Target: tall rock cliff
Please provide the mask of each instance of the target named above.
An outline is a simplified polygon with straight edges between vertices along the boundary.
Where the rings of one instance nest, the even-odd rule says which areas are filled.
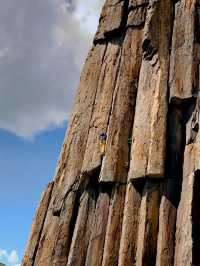
[[[199,93],[200,31],[200,0],[107,0],[102,11],[97,32],[94,38],[93,46],[86,60],[76,98],[69,128],[64,141],[54,180],[49,184],[42,197],[34,219],[22,266],[141,266],[179,266],[200,265],[200,153],[199,112],[200,108]]]

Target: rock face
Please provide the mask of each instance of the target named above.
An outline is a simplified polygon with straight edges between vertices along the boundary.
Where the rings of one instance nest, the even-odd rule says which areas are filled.
[[[34,221],[22,264],[22,266],[143,266],[196,266],[200,265],[200,136],[199,129],[200,111],[199,85],[200,75],[199,71],[200,57],[200,0],[107,0],[103,8],[94,42],[83,69],[69,128],[64,141],[54,180],[43,193]]]

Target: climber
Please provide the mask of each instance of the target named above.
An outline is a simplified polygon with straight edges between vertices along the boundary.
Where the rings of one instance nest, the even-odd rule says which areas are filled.
[[[106,147],[107,134],[104,132],[100,134],[100,151],[102,155],[105,155]]]
[[[132,143],[132,138],[130,136],[128,139],[128,145],[131,145]]]

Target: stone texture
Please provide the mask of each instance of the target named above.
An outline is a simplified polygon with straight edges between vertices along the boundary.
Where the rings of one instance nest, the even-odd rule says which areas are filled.
[[[113,196],[112,194],[109,210],[108,220],[107,224],[105,242],[104,247],[104,251],[102,263],[103,266],[113,266],[118,265],[119,246],[120,244],[122,225],[123,213],[125,194],[126,189],[126,185],[116,185],[113,190]],[[115,241],[112,240],[115,239]]]
[[[134,185],[132,183],[128,183],[126,191],[126,195],[124,207],[124,215],[122,229],[122,233],[120,245],[119,256],[119,263],[118,265],[122,266],[131,265],[135,263],[136,250],[137,246],[137,235],[139,223],[139,213],[141,202],[141,192],[136,189]]]
[[[169,78],[170,86],[170,98],[179,98],[183,99],[192,97],[197,95],[197,78],[198,68],[195,55],[196,51],[195,42],[195,31],[196,33],[195,24],[196,12],[195,12],[197,0],[183,0],[177,2],[176,6],[176,10],[174,26],[172,41],[172,49],[170,65],[170,80]],[[185,22],[187,17],[187,24]]]
[[[126,0],[107,0],[104,5],[102,11],[99,22],[99,25],[94,40],[95,43],[99,42],[114,34],[116,34],[120,33],[125,25],[128,10],[128,1]]]
[[[183,175],[183,179],[180,203],[178,209],[176,229],[176,236],[175,259],[175,265],[198,265],[200,260],[199,259],[199,231],[200,221],[198,213],[199,211],[199,204],[200,202],[198,194],[200,173],[199,163],[200,149],[200,137],[199,132],[196,132],[195,138],[193,134],[194,125],[198,123],[199,125],[199,112],[196,112],[196,107],[199,111],[199,99],[198,99],[195,110],[186,124],[187,131],[186,140],[188,134],[189,136],[190,142],[186,145],[184,154]],[[194,137],[191,140],[191,134]]]
[[[173,10],[172,1],[168,0],[169,1],[151,1],[153,2],[148,9],[143,40],[143,59],[141,67],[136,104],[136,108],[133,129],[133,143],[131,151],[131,156],[129,176],[129,180],[147,177],[161,178],[164,177],[165,147],[166,147],[167,103],[168,76],[169,60],[169,52],[171,31],[172,15]],[[160,17],[160,13],[162,13],[162,17]]]
[[[154,266],[195,266],[200,265],[199,249],[200,245],[200,142],[199,124],[200,104],[199,92],[200,78],[199,72],[200,58],[200,0],[106,0],[103,8],[93,46],[89,53],[81,75],[80,85],[77,93],[69,127],[62,148],[54,180],[47,188],[43,194],[35,217],[22,264],[24,266]],[[106,137],[103,141],[99,138],[103,132]]]
[[[105,54],[107,45],[96,45],[90,52],[85,64],[81,77],[80,84],[76,98],[72,116],[68,132],[66,135],[59,160],[55,178],[57,183],[54,204],[54,211],[58,212],[62,209],[63,200],[66,194],[71,188],[75,183],[79,182],[79,179],[82,167],[88,136],[89,129],[96,97],[99,80],[101,72],[101,66],[104,59]]]
[[[77,214],[76,211],[77,205],[76,207],[77,201],[77,192],[71,191],[68,195],[64,201],[64,204],[61,211],[59,222],[53,247],[52,260],[51,264],[56,266],[58,265],[63,266],[67,264],[67,259],[69,252],[72,238],[72,234],[75,224],[75,219]]]
[[[138,27],[143,26],[145,22],[146,16],[147,7],[149,2],[148,0],[130,0],[129,3],[129,12],[128,16],[127,25],[129,27]]]
[[[128,29],[124,42],[122,50],[120,67],[118,72],[113,99],[113,104],[110,116],[107,133],[108,135],[106,153],[102,165],[100,176],[100,181],[107,182],[117,181],[120,182],[126,182],[129,165],[129,161],[130,145],[128,144],[128,140],[132,133],[132,127],[134,116],[135,105],[139,71],[141,63],[141,47],[142,29],[134,29],[136,30]]]
[[[94,217],[93,222],[91,225],[92,227],[92,231],[89,243],[85,265],[89,266],[91,265],[95,265],[97,266],[102,265],[103,253],[104,249],[104,245],[106,234],[106,227],[108,219],[109,212],[110,196],[110,195],[112,188],[109,187],[108,190],[103,188],[101,188],[99,197],[98,198]]]
[[[120,65],[121,57],[121,52],[122,38],[115,40],[108,44],[103,63],[101,69],[95,103],[93,109],[93,114],[91,119],[90,126],[86,148],[86,153],[85,151],[84,158],[82,168],[82,172],[89,172],[93,169],[101,166],[102,156],[99,145],[99,137],[101,133],[107,132],[107,129],[112,106],[113,97],[116,81],[116,77],[118,73]]]
[[[137,246],[136,257],[136,265],[155,265],[156,259],[157,237],[158,233],[159,219],[159,211],[161,192],[161,185],[159,181],[153,180],[149,180],[146,184],[143,191],[142,199],[140,208],[140,212],[138,232]]]
[[[94,189],[90,186],[83,195],[80,201],[79,209],[77,219],[71,244],[68,260],[67,265],[70,266],[77,265],[75,266],[84,265],[85,261],[91,233],[92,231],[91,225],[93,220],[94,216],[96,201],[96,197]]]
[[[30,235],[23,260],[21,265],[28,266],[32,266],[34,263],[36,253],[38,244],[39,243],[43,228],[48,208],[51,198],[53,188],[54,184],[52,181],[47,187],[43,193],[41,197],[41,199],[33,221],[32,227]]]
[[[46,217],[41,236],[38,245],[34,262],[33,266],[34,265],[38,265],[42,266],[45,265],[52,264],[52,259],[54,244],[58,231],[59,217],[53,216],[52,215],[52,211],[49,206],[49,208]]]
[[[165,180],[163,185],[164,193],[163,193],[160,205],[159,214],[159,229],[157,243],[157,245],[156,266],[163,266],[167,265],[172,266],[174,262],[174,252],[175,244],[174,240],[175,238],[176,224],[177,208],[179,197],[180,183],[181,182],[177,179],[170,178],[170,179]]]

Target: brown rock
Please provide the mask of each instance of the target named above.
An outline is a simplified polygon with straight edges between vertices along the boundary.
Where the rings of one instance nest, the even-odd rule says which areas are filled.
[[[117,266],[118,264],[119,247],[120,243],[122,226],[123,212],[125,196],[126,189],[126,185],[116,185],[113,190],[113,193],[110,202],[108,221],[106,230],[106,234],[104,247],[104,251],[102,263],[102,266]],[[115,241],[112,240],[114,239]]]
[[[136,94],[139,71],[141,62],[141,44],[142,30],[136,30],[128,29],[124,42],[121,55],[122,59],[120,64],[113,97],[113,101],[112,112],[111,110],[107,134],[108,136],[106,148],[106,153],[103,162],[100,175],[100,181],[107,182],[111,182],[115,181],[122,182],[126,182],[129,165],[129,160],[130,146],[128,140],[132,133],[132,127],[134,116]],[[128,165],[126,165],[127,161]]]
[[[77,215],[76,210],[77,206],[78,196],[76,191],[71,191],[68,195],[64,201],[64,204],[62,208],[56,233],[53,247],[52,252],[51,265],[59,266],[63,266],[67,264],[70,247],[73,233],[76,221]]]
[[[26,249],[24,257],[22,263],[23,266],[32,266],[34,263],[34,261],[38,246],[42,232],[47,212],[51,197],[54,183],[52,182],[51,182],[42,194],[40,202],[33,221],[31,232]]]
[[[161,2],[157,1],[148,9],[147,16],[147,21],[145,25],[145,30],[143,44],[143,59],[140,72],[134,124],[133,129],[133,143],[131,151],[131,156],[129,176],[129,180],[132,180],[136,178],[153,177],[159,178],[164,176],[165,149],[166,147],[166,132],[167,110],[167,97],[169,58],[169,52],[171,28],[170,25],[172,21],[172,13],[173,9],[172,2],[169,0]],[[159,30],[154,29],[155,25]],[[160,13],[162,13],[162,17],[160,19]]]
[[[58,212],[62,209],[63,200],[66,194],[71,188],[75,183],[79,183],[79,178],[81,170],[86,147],[88,137],[88,133],[95,103],[99,79],[101,71],[101,66],[104,59],[106,49],[106,45],[96,45],[91,51],[87,59],[81,76],[81,80],[78,92],[76,98],[75,104],[68,132],[65,139],[61,153],[60,158],[57,169],[56,178],[57,187],[56,190],[54,204],[54,212]]]
[[[191,262],[193,262],[192,255],[193,244],[192,233],[192,209],[194,178],[195,176],[193,172],[190,173],[192,174],[184,176],[182,187],[181,198],[180,204],[178,209],[177,220],[176,239],[175,256],[175,260],[174,265],[195,265]],[[187,147],[185,153],[185,159],[187,155],[187,154],[192,147]]]
[[[116,81],[116,77],[118,73],[120,64],[122,39],[117,39],[108,44],[101,69],[95,103],[94,102],[93,113],[90,123],[90,127],[87,140],[86,151],[84,155],[83,165],[82,168],[82,172],[90,172],[91,170],[101,166],[102,158],[102,154],[100,148],[100,134],[107,132],[107,129],[112,106],[113,97]]]
[[[146,12],[149,1],[147,0],[130,0],[129,3],[129,12],[127,24],[128,27],[139,27],[143,25],[144,25],[146,17]]]
[[[120,32],[125,25],[128,11],[128,7],[127,2],[129,1],[123,0],[107,0],[104,5],[102,11],[99,22],[99,24],[96,35],[95,34],[94,43],[95,43],[99,42],[105,39],[106,37],[117,33]]]
[[[136,189],[132,183],[127,184],[126,195],[124,209],[124,213],[122,229],[122,233],[120,245],[119,256],[119,265],[122,266],[131,265],[135,262],[137,243],[137,235],[139,223],[139,213],[141,201],[141,192],[140,192]]]
[[[174,238],[175,240],[176,222],[177,208],[179,197],[180,185],[180,181],[177,179],[172,179],[174,178],[170,179],[167,179],[164,183],[164,193],[163,193],[160,205],[159,216],[159,228],[157,244],[156,266],[173,266],[174,264],[174,249],[175,245]]]
[[[35,258],[33,266],[34,265],[43,266],[52,264],[52,257],[54,245],[55,240],[58,232],[59,218],[60,217],[52,216],[52,211],[50,206],[49,208],[46,217],[42,232],[38,246],[37,252]],[[52,203],[52,201],[50,204],[51,207]]]
[[[91,233],[92,231],[91,225],[93,221],[95,209],[96,201],[96,197],[95,192],[92,187],[89,187],[85,193],[83,195],[80,200],[79,210],[78,213],[77,220],[74,231],[70,249],[67,266],[75,266],[73,265],[79,266],[84,265],[85,260],[86,258],[87,250]]]
[[[196,12],[195,12],[197,1],[195,0],[183,0],[176,3],[176,10],[174,26],[172,41],[172,48],[170,64],[170,77],[169,81],[170,85],[170,98],[179,98],[183,99],[192,97],[197,95],[197,81],[196,76],[198,72],[196,59],[195,56],[195,22]],[[185,22],[187,17],[187,24]]]
[[[186,145],[184,154],[183,179],[180,203],[178,209],[176,228],[176,238],[175,257],[175,261],[174,265],[199,265],[199,245],[200,241],[199,234],[200,218],[198,213],[200,201],[199,196],[197,191],[200,185],[199,181],[200,175],[199,161],[200,151],[200,136],[198,131],[196,137],[191,139],[191,137],[189,139],[193,142]],[[199,114],[198,116],[195,109],[194,114],[196,115],[192,115],[186,126],[188,129],[186,132],[191,136],[193,129],[192,124],[194,125],[199,122]],[[199,99],[196,107],[199,111]]]
[[[101,188],[98,200],[97,201],[94,219],[92,225],[91,223],[92,229],[92,231],[89,243],[85,265],[89,266],[93,265],[97,266],[102,265],[103,253],[104,249],[104,245],[106,233],[106,228],[108,219],[109,209],[110,199],[110,195],[112,188],[109,187],[106,191],[102,188]]]
[[[155,265],[156,259],[157,237],[158,233],[159,217],[159,208],[160,204],[161,192],[162,187],[161,186],[160,181],[154,180],[149,180],[146,184],[144,188],[140,209],[140,213],[138,233],[137,247],[136,258],[136,265]]]

